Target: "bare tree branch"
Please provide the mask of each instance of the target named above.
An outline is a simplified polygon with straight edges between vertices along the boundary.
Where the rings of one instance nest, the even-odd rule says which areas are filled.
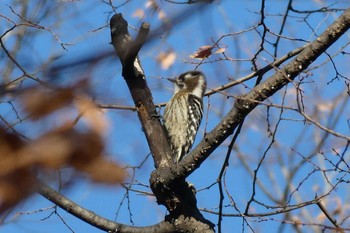
[[[320,200],[318,203],[317,201],[317,205],[320,209],[326,216],[331,222],[335,227],[337,232],[342,233],[344,233],[344,229],[343,229],[338,225],[336,220],[334,219],[333,218],[323,205]]]
[[[231,135],[243,119],[261,102],[267,99],[293,80],[325,51],[350,28],[350,8],[349,8],[315,40],[305,47],[305,48],[296,58],[289,62],[286,66],[279,70],[272,76],[258,85],[247,94],[239,96],[236,101],[233,108],[230,111],[212,131],[208,132],[205,137],[190,154],[185,157],[179,164],[179,173],[176,173],[180,176],[186,177],[199,167],[202,162],[230,135]]]
[[[165,166],[169,164],[171,152],[165,134],[163,127],[160,122],[157,114],[152,95],[147,85],[146,79],[139,61],[137,55],[143,44],[146,40],[149,30],[149,25],[144,23],[141,27],[138,35],[135,41],[132,41],[127,28],[128,24],[121,14],[115,14],[111,19],[110,23],[112,39],[112,43],[120,59],[123,66],[123,75],[126,81],[135,104],[138,114],[141,123],[154,159],[156,167]]]
[[[152,190],[156,197],[159,204],[164,204],[171,214],[166,219],[177,222],[178,231],[199,232],[213,232],[214,225],[203,217],[198,209],[195,194],[192,187],[183,179],[174,179],[170,176],[163,174],[163,167],[167,172],[176,173],[176,167],[168,165],[174,165],[171,159],[171,151],[162,125],[157,117],[151,93],[147,85],[144,73],[137,57],[138,53],[146,39],[149,29],[149,24],[143,23],[136,39],[133,42],[127,30],[127,21],[123,18],[121,14],[115,14],[111,19],[110,23],[112,38],[112,43],[121,61],[123,68],[123,75],[126,81],[135,104],[138,114],[141,123],[154,159],[157,170],[152,173],[150,181]],[[167,176],[167,180],[162,178]]]
[[[64,210],[87,223],[100,229],[105,231],[112,232],[116,232],[125,233],[129,232],[136,233],[140,232],[140,233],[171,232],[173,228],[172,225],[164,221],[152,226],[138,227],[121,224],[104,218],[91,211],[84,208],[72,201],[67,198],[62,194],[56,191],[49,186],[41,182],[38,186],[38,192],[43,196],[50,201],[54,203]]]

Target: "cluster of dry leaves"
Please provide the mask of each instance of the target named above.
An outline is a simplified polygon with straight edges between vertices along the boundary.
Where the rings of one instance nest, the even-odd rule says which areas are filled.
[[[80,174],[84,174],[92,180],[96,182],[109,183],[121,183],[125,176],[124,170],[117,164],[110,161],[103,153],[104,149],[103,134],[106,128],[106,121],[102,112],[87,96],[78,91],[79,87],[75,86],[66,88],[43,90],[43,87],[28,90],[21,94],[21,102],[25,111],[32,120],[38,121],[49,115],[70,105],[74,106],[79,112],[82,119],[86,121],[88,126],[87,130],[78,130],[71,122],[63,124],[50,130],[37,138],[33,140],[24,140],[19,134],[15,132],[0,126],[0,213],[13,206],[34,192],[35,192],[38,184],[37,175],[40,174],[55,171],[61,168],[70,167]]]

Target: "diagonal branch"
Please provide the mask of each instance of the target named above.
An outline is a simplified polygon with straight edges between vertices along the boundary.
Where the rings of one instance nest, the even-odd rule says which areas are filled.
[[[306,46],[307,45],[304,45],[291,51],[287,54],[267,65],[258,70],[255,71],[243,77],[228,83],[215,88],[211,89],[205,93],[205,96],[209,96],[216,93],[227,89],[234,86],[242,83],[255,77],[263,76],[266,73],[272,69],[279,66],[286,61],[300,53]]]
[[[142,233],[165,232],[171,232],[173,229],[172,225],[164,221],[157,224],[151,226],[137,227],[118,223],[104,218],[91,211],[86,209],[82,207],[76,203],[70,200],[63,195],[42,182],[39,182],[38,188],[38,192],[47,199],[63,209],[64,210],[87,223],[95,227],[104,231],[111,232],[125,232]]]
[[[304,50],[284,67],[266,80],[258,85],[248,93],[237,98],[237,99],[233,107],[230,111],[213,130],[206,134],[205,138],[201,141],[197,147],[179,163],[179,168],[178,177],[186,177],[192,173],[195,169],[199,167],[212,152],[230,135],[231,135],[243,119],[255,108],[259,105],[259,103],[267,99],[293,80],[323,53],[350,28],[350,8],[349,8],[315,40],[306,46]],[[177,179],[177,177],[172,177],[173,179]]]
[[[343,233],[345,232],[338,224],[336,220],[334,219],[333,218],[323,205],[320,200],[316,204],[325,215],[335,227],[336,228],[336,232]]]

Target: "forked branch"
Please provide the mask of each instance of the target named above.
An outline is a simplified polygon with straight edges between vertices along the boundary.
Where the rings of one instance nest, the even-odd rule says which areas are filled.
[[[177,166],[174,165],[171,159],[171,151],[164,131],[159,119],[155,117],[156,113],[151,93],[147,85],[144,73],[137,57],[139,51],[146,40],[149,30],[149,25],[144,23],[141,27],[138,35],[133,42],[127,30],[127,22],[123,18],[121,14],[115,14],[111,19],[110,23],[112,38],[112,43],[121,61],[123,68],[123,76],[126,81],[137,109],[138,115],[155,162],[156,170],[152,173],[150,181],[152,190],[156,197],[158,203],[166,206],[170,214],[165,218],[169,221],[174,222],[175,232],[213,232],[214,225],[203,217],[197,207],[195,194],[190,186],[183,178],[173,179],[174,176],[168,174],[175,174]]]
[[[168,166],[171,156],[171,152],[163,128],[157,115],[156,108],[153,102],[153,98],[147,84],[146,79],[139,60],[137,57],[139,51],[146,40],[149,32],[149,24],[143,23],[135,40],[132,39],[128,31],[128,23],[122,16],[122,14],[115,14],[110,21],[112,43],[123,67],[122,75],[126,81],[135,104],[142,127],[146,137],[155,162],[155,167],[159,167]]]

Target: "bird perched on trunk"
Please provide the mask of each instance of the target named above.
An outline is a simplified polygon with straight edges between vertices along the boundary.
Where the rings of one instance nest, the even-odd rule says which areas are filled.
[[[194,141],[203,116],[203,98],[206,88],[206,79],[204,74],[199,71],[188,71],[175,78],[167,79],[175,84],[174,95],[166,105],[163,118],[166,131],[169,143],[174,156],[174,162],[177,163],[182,159],[184,155],[188,153],[191,148]]]

